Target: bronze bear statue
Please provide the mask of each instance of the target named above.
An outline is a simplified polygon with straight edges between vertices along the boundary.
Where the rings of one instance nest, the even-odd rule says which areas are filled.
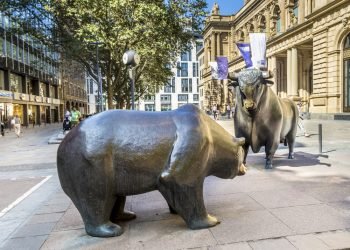
[[[165,112],[154,112],[113,110],[100,113],[83,121],[66,136],[58,148],[57,159],[57,165],[59,177],[63,190],[71,199],[79,211],[84,221],[86,231],[89,235],[99,237],[111,237],[121,235],[124,231],[115,222],[136,218],[132,212],[124,211],[126,196],[139,194],[155,190],[159,190],[167,202],[171,211],[179,214],[185,221],[189,228],[196,229],[212,227],[219,223],[216,218],[207,214],[203,199],[203,183],[206,176],[212,175],[222,178],[231,178],[245,173],[245,169],[241,169],[244,155],[243,149],[244,139],[236,139],[203,112],[193,105],[185,105],[176,110]]]

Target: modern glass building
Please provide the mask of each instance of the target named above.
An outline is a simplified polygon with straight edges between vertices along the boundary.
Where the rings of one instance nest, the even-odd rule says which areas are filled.
[[[172,68],[173,75],[159,92],[151,96],[145,96],[144,99],[139,101],[139,110],[152,111],[166,111],[176,109],[181,106],[188,103],[199,105],[199,96],[198,92],[199,78],[199,68],[196,54],[203,46],[203,40],[201,36],[197,36],[196,41],[192,43],[191,49],[189,51],[185,51],[178,56],[176,66]]]
[[[18,25],[11,17],[0,12],[0,120],[6,123],[14,116],[17,115],[21,118],[23,125],[58,122],[63,112],[63,106],[61,102],[62,97],[60,93],[59,80],[59,71],[58,66],[59,54],[50,48],[44,45],[29,35],[20,35],[10,31]]]

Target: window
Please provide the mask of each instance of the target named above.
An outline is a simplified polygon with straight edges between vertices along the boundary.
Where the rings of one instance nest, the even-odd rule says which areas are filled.
[[[175,93],[175,78],[171,78],[173,79],[169,79],[167,83],[164,87],[164,93]]]
[[[145,104],[145,111],[155,111],[155,105],[153,104]]]
[[[181,102],[188,102],[188,95],[186,94],[179,94],[178,97],[178,101]]]
[[[350,49],[350,34],[346,37],[344,45],[344,49]]]
[[[198,77],[198,63],[194,62],[192,66],[193,66],[193,77]]]
[[[155,96],[153,95],[145,95],[144,100],[145,101],[149,101],[147,102],[151,101],[154,102],[155,100]]]
[[[170,111],[171,109],[171,104],[161,104],[161,111]]]
[[[344,78],[344,89],[343,108],[344,112],[350,112],[350,33],[345,39],[343,56],[344,60],[343,66],[344,68],[344,74],[343,72]]]
[[[191,61],[192,60],[191,55],[191,51],[187,51],[182,53],[181,54],[181,61]]]
[[[171,95],[161,95],[160,98],[161,103],[170,103],[171,101]]]
[[[185,78],[181,79],[181,92],[184,93],[188,93],[189,91],[189,80],[188,78]]]
[[[4,90],[5,89],[4,80],[4,71],[2,70],[0,70],[0,90]]]
[[[193,101],[198,101],[199,99],[199,95],[198,94],[194,94],[193,97]]]
[[[90,79],[90,94],[94,94],[93,87],[93,81],[94,80]]]
[[[188,77],[188,63],[181,63],[180,70],[181,74],[179,75],[182,77]]]
[[[22,78],[21,76],[10,73],[10,91],[22,93]]]
[[[196,52],[197,52],[203,48],[203,42],[196,42]]]
[[[299,0],[294,0],[293,12],[295,17],[298,17],[298,10],[299,4]]]

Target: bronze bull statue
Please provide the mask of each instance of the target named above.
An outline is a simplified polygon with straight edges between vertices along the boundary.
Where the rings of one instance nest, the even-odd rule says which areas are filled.
[[[286,98],[282,99],[277,96],[268,86],[274,83],[267,79],[271,77],[270,72],[257,69],[245,69],[237,73],[230,73],[229,78],[234,81],[232,85],[236,87],[236,104],[234,118],[235,135],[246,139],[243,147],[245,152],[244,161],[245,165],[248,151],[250,145],[254,153],[259,152],[260,147],[265,146],[266,160],[265,169],[271,169],[274,156],[280,142],[282,142],[289,147],[289,153],[288,158],[293,160],[294,156],[293,152],[297,129],[297,123],[299,115],[298,110],[294,102]]]
[[[135,218],[135,214],[124,210],[126,196],[139,194],[155,190],[159,190],[167,202],[171,211],[179,214],[185,221],[188,227],[192,229],[198,229],[212,227],[219,223],[216,218],[207,214],[203,199],[203,183],[206,176],[212,175],[222,178],[231,178],[244,173],[243,164],[243,150],[244,138],[238,139],[233,137],[214,121],[196,107],[192,105],[186,105],[174,111],[164,112],[149,112],[114,110],[101,113],[85,120],[65,137],[58,149],[57,160],[57,165],[59,177],[63,190],[71,199],[79,211],[84,221],[86,231],[89,235],[99,237],[111,237],[121,235],[123,231],[116,223],[121,220],[129,220]]]

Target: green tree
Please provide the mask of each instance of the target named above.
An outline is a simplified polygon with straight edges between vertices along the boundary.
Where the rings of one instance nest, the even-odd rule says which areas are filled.
[[[13,3],[11,9],[25,8],[31,12],[40,10],[44,10],[50,18],[50,25],[45,24],[54,38],[55,46],[59,45],[66,58],[73,59],[83,64],[93,77],[97,80],[96,71],[96,46],[99,46],[99,56],[100,66],[103,78],[103,87],[107,94],[109,107],[113,107],[113,100],[115,100],[118,108],[130,105],[130,86],[126,67],[122,62],[122,56],[127,49],[135,49],[140,56],[141,60],[136,70],[136,78],[135,87],[137,95],[136,99],[144,94],[153,94],[163,85],[172,74],[169,65],[174,62],[177,54],[188,47],[195,33],[199,33],[205,17],[206,1],[202,0],[70,0],[50,0],[8,0]],[[9,9],[9,5],[5,7]]]

